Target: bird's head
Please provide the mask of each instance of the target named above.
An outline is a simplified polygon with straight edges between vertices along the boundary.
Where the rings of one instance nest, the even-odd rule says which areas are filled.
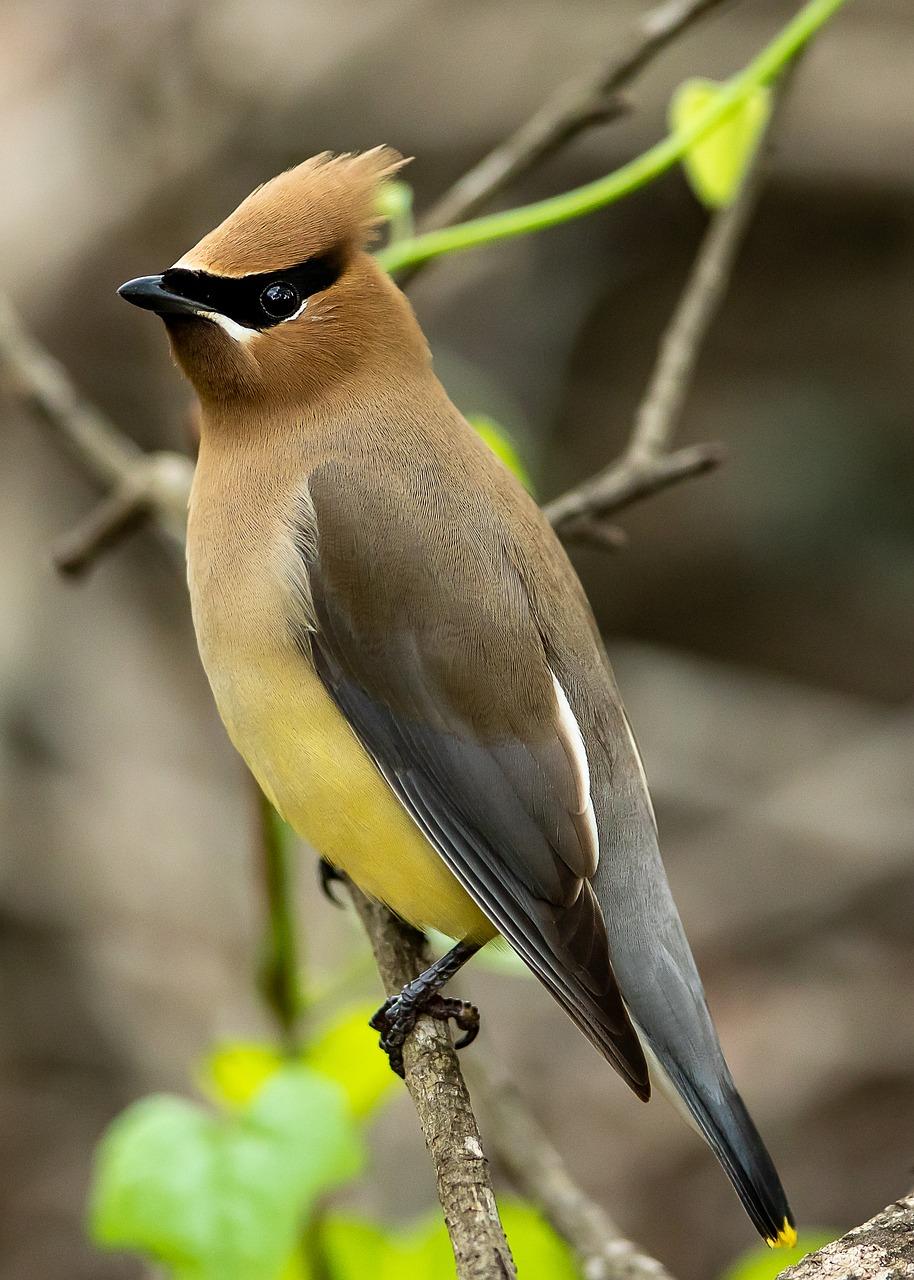
[[[425,357],[425,346],[408,304],[364,250],[377,222],[377,188],[406,162],[386,146],[363,153],[334,156],[323,153],[275,177],[251,193],[232,214],[161,275],[141,277],[125,283],[118,291],[127,301],[161,315],[178,362],[204,402],[228,404],[239,401],[268,410],[311,398],[372,364]]]

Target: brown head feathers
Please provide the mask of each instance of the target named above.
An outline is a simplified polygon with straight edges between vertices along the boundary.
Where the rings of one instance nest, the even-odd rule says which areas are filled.
[[[379,221],[376,209],[377,187],[409,162],[389,147],[380,146],[363,153],[334,155],[324,152],[282,173],[255,189],[222,223],[201,239],[175,266],[234,278],[275,270],[338,250],[358,250],[369,241]]]
[[[161,276],[137,278],[120,289],[126,299],[162,315],[177,360],[206,405],[238,406],[243,400],[247,419],[297,407],[344,385],[350,394],[353,376],[361,374],[369,385],[392,377],[391,369],[427,370],[428,350],[405,296],[364,250],[380,220],[377,199],[379,186],[407,162],[394,151],[384,146],[359,154],[319,154],[258,187],[229,216]]]

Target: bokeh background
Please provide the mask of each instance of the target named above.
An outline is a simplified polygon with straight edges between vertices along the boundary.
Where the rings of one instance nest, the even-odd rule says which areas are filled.
[[[735,1075],[778,1161],[802,1223],[846,1229],[908,1189],[914,1177],[914,937],[914,441],[911,404],[914,316],[914,17],[909,0],[857,0],[828,28],[804,62],[783,120],[771,176],[690,396],[680,438],[725,440],[728,465],[626,512],[627,551],[574,553],[610,648],[652,781],[668,866]],[[96,1255],[81,1226],[94,1142],[125,1103],[151,1090],[188,1089],[193,1064],[215,1039],[271,1033],[252,980],[264,913],[252,855],[250,794],[208,698],[179,577],[149,535],[137,535],[75,587],[53,576],[47,550],[96,497],[70,461],[28,414],[6,399],[0,411],[0,797],[0,1275],[11,1280],[131,1280],[143,1271],[133,1260]],[[645,7],[630,0],[257,0],[6,0],[0,10],[0,284],[81,387],[143,445],[187,447],[188,392],[171,366],[160,326],[116,300],[118,282],[170,263],[258,182],[315,151],[390,143],[417,158],[408,173],[420,209],[570,76],[592,69]],[[706,220],[678,172],[626,202],[570,227],[436,264],[410,290],[442,375],[464,411],[489,414],[512,431],[544,500],[607,461],[623,444],[661,333]],[[484,1031],[472,1052],[495,1058],[514,1077],[586,1188],[684,1280],[706,1280],[752,1236],[714,1162],[663,1101],[641,1108],[533,982],[472,967],[461,986],[484,1006]],[[588,133],[511,191],[518,203],[605,173],[660,135],[671,90],[687,75],[722,76],[741,65],[796,7],[742,0],[695,28],[641,77],[628,118]],[[409,1104],[401,1097],[375,1126],[373,1174],[360,1194],[371,1211],[399,1221],[431,1206],[434,1186]],[[307,966],[317,979],[339,973],[361,946],[355,925],[321,899],[307,852],[299,881]]]

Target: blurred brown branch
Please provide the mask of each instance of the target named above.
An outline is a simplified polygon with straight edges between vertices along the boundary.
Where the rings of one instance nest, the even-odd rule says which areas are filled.
[[[66,446],[89,479],[109,490],[104,498],[75,529],[69,532],[52,552],[54,561],[61,571],[75,573],[85,569],[101,553],[150,516],[155,516],[159,529],[172,549],[182,546],[193,465],[185,455],[174,452],[145,453],[93,403],[83,396],[66,370],[26,330],[9,301],[0,294],[0,387],[30,410],[52,430],[57,440]]]
[[[893,1280],[914,1280],[914,1193],[889,1206],[867,1222],[780,1273],[778,1280]]]
[[[713,216],[676,307],[660,343],[657,359],[635,419],[624,453],[608,467],[548,504],[545,510],[557,531],[567,540],[592,541],[607,516],[688,477],[700,475],[720,464],[724,457],[721,445],[707,442],[670,451],[671,440],[679,420],[705,338],[725,296],[736,257],[756,207],[764,180],[765,162],[774,124],[789,84],[787,75],[775,86],[771,120],[763,143],[758,147],[734,201]]]
[[[718,443],[703,443],[670,450],[704,342],[726,294],[736,258],[761,194],[775,128],[798,64],[796,60],[772,87],[771,111],[766,132],[756,149],[734,200],[712,216],[678,302],[660,342],[657,359],[638,409],[628,442],[621,456],[603,470],[546,505],[545,512],[563,540],[591,543],[605,548],[624,540],[622,533],[606,523],[607,516],[684,479],[706,473],[723,462],[724,451]]]
[[[563,1159],[511,1083],[494,1080],[478,1061],[471,1064],[471,1080],[482,1100],[488,1138],[517,1188],[541,1210],[558,1234],[572,1246],[586,1280],[672,1280],[661,1263],[647,1255],[625,1236],[601,1206],[591,1200],[571,1178]]]

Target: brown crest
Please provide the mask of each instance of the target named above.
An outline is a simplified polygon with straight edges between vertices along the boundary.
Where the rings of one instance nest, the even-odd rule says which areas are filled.
[[[363,153],[334,155],[324,152],[282,173],[256,189],[222,223],[206,235],[175,265],[234,278],[287,267],[338,248],[359,249],[369,240],[379,220],[375,205],[378,186],[409,162],[391,148],[382,145]]]

